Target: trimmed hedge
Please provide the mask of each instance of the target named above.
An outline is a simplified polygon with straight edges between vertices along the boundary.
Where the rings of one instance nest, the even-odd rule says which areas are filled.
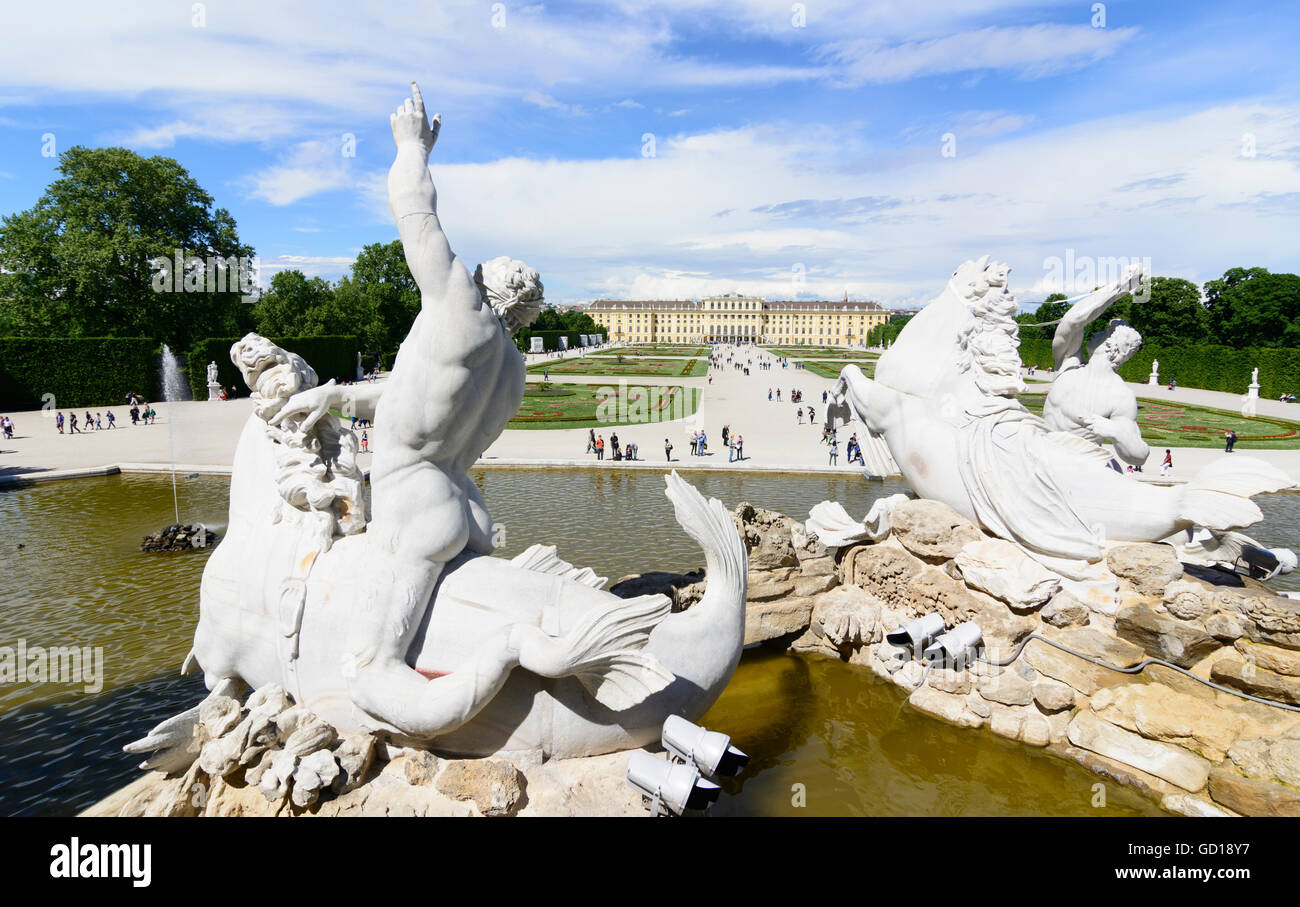
[[[1150,374],[1152,361],[1159,360],[1159,381],[1166,387],[1171,379],[1183,387],[1211,390],[1246,395],[1253,368],[1260,369],[1260,398],[1274,400],[1284,393],[1300,395],[1300,348],[1254,348],[1238,349],[1215,345],[1189,345],[1177,347],[1144,346],[1118,372],[1125,381],[1145,383]],[[1044,369],[1054,367],[1050,340],[1021,338],[1020,354],[1023,364]]]
[[[133,391],[153,400],[160,399],[157,357],[161,348],[156,340],[147,338],[28,337],[0,338],[0,407],[13,410],[39,409],[48,404],[55,409],[121,405],[127,393]]]
[[[315,371],[322,384],[332,378],[354,380],[356,371],[356,356],[361,347],[360,337],[348,335],[328,335],[316,337],[275,337],[267,338],[277,345],[304,358]],[[240,338],[208,338],[197,343],[188,355],[187,375],[195,400],[207,400],[207,364],[214,360],[218,367],[218,381],[228,390],[235,387],[235,396],[247,396],[250,392],[230,358],[230,349]]]

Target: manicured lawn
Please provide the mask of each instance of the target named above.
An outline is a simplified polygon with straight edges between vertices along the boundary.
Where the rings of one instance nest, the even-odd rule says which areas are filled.
[[[584,384],[528,383],[519,413],[507,424],[509,429],[565,429],[653,423],[689,417],[698,409],[702,389],[677,386],[635,386]]]
[[[648,344],[610,349],[605,349],[587,354],[597,356],[666,356],[675,357],[682,356],[693,357],[706,355],[706,348],[700,345],[678,344]]]
[[[538,363],[528,367],[528,372],[535,374],[545,372],[554,375],[589,375],[619,377],[664,377],[671,378],[704,376],[707,371],[707,361],[703,359],[676,359],[626,356],[621,362],[617,357],[602,356],[589,356],[578,358]]]
[[[1144,439],[1152,446],[1207,448],[1224,448],[1224,431],[1231,428],[1238,434],[1237,451],[1253,449],[1300,449],[1300,423],[1271,417],[1247,417],[1238,412],[1191,405],[1179,405],[1139,397],[1138,423]],[[1045,394],[1020,394],[1019,399],[1032,411],[1041,413]]]
[[[811,359],[804,362],[804,369],[820,376],[833,379],[838,378],[843,368],[850,364],[858,365],[866,377],[874,377],[875,359],[850,361],[846,360],[815,360]],[[783,370],[784,374],[790,370]]]

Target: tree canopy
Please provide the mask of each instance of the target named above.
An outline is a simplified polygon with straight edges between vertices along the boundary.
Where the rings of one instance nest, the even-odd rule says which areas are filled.
[[[208,262],[251,260],[252,248],[240,242],[234,219],[174,159],[158,156],[146,158],[122,147],[92,149],[76,145],[60,155],[59,175],[31,209],[2,218],[0,229],[0,332],[23,336],[148,336],[184,349],[201,337],[237,334],[250,322],[237,281],[216,281]],[[170,270],[178,259],[184,272],[159,291],[157,260],[166,260]]]

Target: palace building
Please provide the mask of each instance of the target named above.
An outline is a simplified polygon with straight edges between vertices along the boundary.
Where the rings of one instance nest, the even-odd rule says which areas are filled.
[[[798,345],[861,345],[871,329],[889,321],[889,311],[872,302],[828,301],[774,301],[734,294],[725,294],[696,301],[643,301],[597,300],[584,307],[584,311],[607,332],[610,341],[633,343],[672,343],[747,342]]]

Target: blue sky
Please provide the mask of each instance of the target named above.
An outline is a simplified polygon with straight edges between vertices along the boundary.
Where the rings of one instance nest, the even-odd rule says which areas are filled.
[[[41,148],[115,144],[178,159],[235,219],[261,260],[263,280],[286,266],[333,278],[342,275],[362,244],[396,238],[384,191],[393,148],[387,119],[415,78],[445,123],[431,162],[448,239],[468,264],[506,253],[540,269],[553,303],[615,298],[687,298],[734,290],[780,298],[851,297],[907,306],[933,298],[957,263],[987,253],[1013,265],[1012,287],[1026,303],[1061,287],[1050,259],[1149,258],[1154,273],[1205,281],[1236,265],[1295,271],[1300,217],[1300,13],[1290,4],[1088,2],[825,2],[389,3],[211,2],[6,4],[0,13],[0,214],[30,208],[56,171]]]

